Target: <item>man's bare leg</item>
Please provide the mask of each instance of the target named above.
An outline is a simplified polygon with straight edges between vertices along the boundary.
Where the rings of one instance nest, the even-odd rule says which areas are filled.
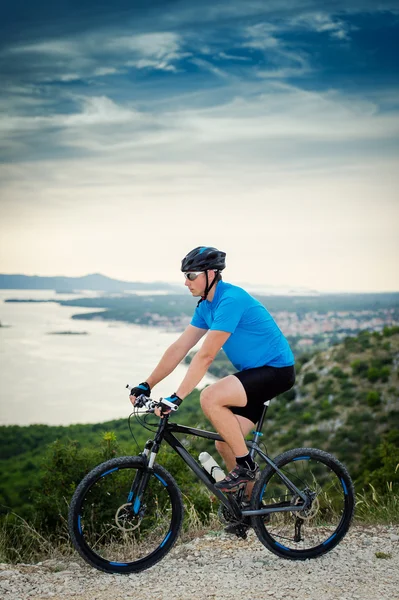
[[[244,431],[248,434],[247,425],[242,430],[241,423],[235,414],[231,411],[229,407],[234,406],[244,407],[247,403],[247,399],[244,387],[238,378],[234,376],[228,376],[206,388],[202,391],[200,399],[203,412],[212,423],[217,431],[224,439],[231,452],[225,451],[227,460],[226,465],[230,470],[234,468],[236,464],[236,457],[244,456],[248,454],[248,450],[244,438]],[[246,419],[247,423],[251,423],[250,428],[254,426],[252,422]]]
[[[226,442],[216,441],[215,444],[216,449],[223,459],[225,463],[228,470],[231,471],[235,467],[236,463],[236,458],[230,447]],[[247,418],[240,415],[235,415],[235,417],[239,423],[242,434],[244,438],[248,435],[250,431],[254,429],[255,424]]]
[[[201,393],[200,400],[202,409],[204,413],[214,426],[216,430],[223,438],[231,449],[235,456],[245,455],[248,451],[240,425],[235,415],[229,410],[228,406],[237,406],[244,407],[247,402],[247,398],[244,388],[238,378],[232,375],[226,377],[206,388]]]
[[[236,463],[236,458],[234,454],[231,449],[226,442],[216,441],[215,444],[216,449],[224,461],[226,467],[229,472],[235,467]],[[239,423],[244,439],[256,426],[252,421],[247,418],[240,415],[235,415],[235,416]],[[251,497],[252,491],[255,484],[251,482],[249,482],[246,487],[246,495],[249,499]]]

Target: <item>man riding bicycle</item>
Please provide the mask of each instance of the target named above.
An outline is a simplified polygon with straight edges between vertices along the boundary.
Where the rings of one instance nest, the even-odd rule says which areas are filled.
[[[157,366],[145,382],[132,389],[130,398],[133,405],[137,396],[143,394],[149,397],[152,388],[170,374],[202,337],[206,336],[201,348],[194,357],[181,384],[171,396],[162,399],[161,408],[155,410],[159,416],[169,413],[173,405],[179,406],[203,378],[219,350],[223,349],[237,371],[234,375],[230,375],[207,387],[201,392],[200,399],[202,410],[224,441],[216,441],[216,448],[226,464],[229,474],[215,486],[224,492],[232,492],[256,480],[259,474],[259,468],[250,455],[244,438],[254,427],[262,413],[264,402],[290,389],[295,383],[294,357],[287,341],[270,314],[262,304],[241,288],[224,282],[220,274],[225,268],[225,253],[213,247],[197,247],[184,257],[181,267],[186,279],[185,283],[193,296],[200,298],[190,324],[183,333],[165,352]]]

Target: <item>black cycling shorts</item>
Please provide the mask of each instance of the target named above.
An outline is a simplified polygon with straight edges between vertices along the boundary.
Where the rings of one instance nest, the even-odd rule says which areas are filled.
[[[233,406],[228,408],[235,414],[243,416],[249,419],[255,424],[259,421],[263,410],[265,401],[270,400],[280,394],[292,388],[295,382],[295,366],[280,367],[264,366],[241,371],[234,374],[241,382],[245,390],[247,397],[247,404],[243,407],[239,407]]]

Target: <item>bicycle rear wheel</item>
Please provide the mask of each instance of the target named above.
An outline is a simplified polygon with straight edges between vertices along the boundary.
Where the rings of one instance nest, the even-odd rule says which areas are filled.
[[[79,554],[91,565],[103,571],[113,573],[128,573],[143,570],[152,566],[164,557],[172,547],[179,534],[183,517],[183,505],[180,491],[173,477],[159,465],[154,465],[154,470],[149,475],[142,457],[120,457],[105,462],[93,469],[81,482],[74,493],[69,510],[69,530],[72,541]],[[149,477],[142,496],[138,497],[137,492],[145,477]]]
[[[347,532],[353,517],[355,501],[353,484],[347,470],[335,457],[321,450],[309,448],[298,448],[279,455],[274,461],[276,465],[300,491],[305,493],[309,501],[309,507],[303,511],[274,512],[270,514],[270,519],[266,520],[261,516],[252,517],[252,523],[259,540],[270,550],[279,556],[290,559],[302,560],[319,556],[329,551],[337,545]],[[272,467],[268,467],[262,473],[253,490],[251,509],[259,509],[263,507],[282,507],[303,504],[303,500],[289,489]]]

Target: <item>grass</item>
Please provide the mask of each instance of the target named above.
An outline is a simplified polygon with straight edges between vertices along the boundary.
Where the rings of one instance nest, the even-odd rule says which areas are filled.
[[[399,496],[394,492],[392,484],[387,483],[387,491],[384,495],[380,493],[370,483],[368,489],[363,489],[361,493],[357,493],[356,497],[357,499],[356,504],[355,519],[358,524],[395,524],[399,523]]]
[[[8,513],[0,523],[0,563],[9,563],[13,564],[22,563],[33,564],[43,560],[54,559],[59,559],[71,554],[72,548],[67,531],[66,526],[56,535],[46,536],[41,533],[32,525],[15,513]]]
[[[56,534],[46,535],[15,513],[10,513],[0,521],[0,562],[15,564],[19,563],[34,564],[40,561],[52,559],[63,559],[74,555],[74,551],[70,542],[66,523],[62,524]],[[355,525],[390,525],[399,523],[399,496],[394,493],[392,486],[388,484],[386,494],[381,494],[371,485],[357,494],[355,521]],[[211,503],[211,509],[208,515],[199,514],[190,498],[184,495],[185,516],[179,543],[185,543],[209,533],[219,534],[223,527],[217,514],[218,502]],[[392,556],[382,552],[376,552],[376,558],[387,559]]]
[[[200,537],[211,532],[219,531],[223,529],[223,527],[217,514],[218,503],[214,509],[214,504],[211,505],[211,510],[205,519],[202,519],[198,513],[193,502],[187,496],[183,494],[185,510],[185,516],[180,537],[180,541],[184,543],[198,537]]]
[[[15,513],[9,512],[0,522],[0,563],[19,564],[17,563],[33,564],[46,560],[54,559],[58,560],[73,556],[75,552],[70,541],[66,522],[62,523],[57,532],[50,535],[45,535],[37,528]],[[178,542],[184,543],[208,533],[220,531],[223,527],[217,515],[217,507],[212,505],[210,513],[206,516],[202,516],[197,512],[194,504],[188,497],[184,495],[185,516],[181,533]]]

